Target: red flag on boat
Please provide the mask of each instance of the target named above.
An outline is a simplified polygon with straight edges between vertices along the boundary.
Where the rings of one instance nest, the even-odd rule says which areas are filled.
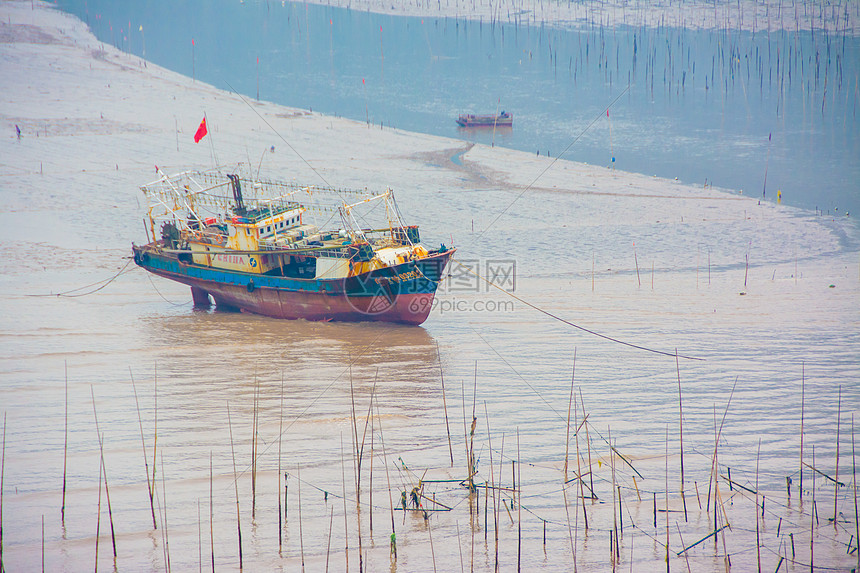
[[[206,124],[206,118],[204,117],[199,126],[194,136],[194,142],[197,143],[204,137],[206,136],[208,132]]]

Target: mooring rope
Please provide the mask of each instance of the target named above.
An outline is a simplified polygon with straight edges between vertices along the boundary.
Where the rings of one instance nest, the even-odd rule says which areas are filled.
[[[42,294],[28,294],[24,296],[37,297],[61,297],[72,298],[86,296],[99,291],[106,287],[126,271],[126,270],[133,260],[129,258],[128,262],[123,266],[121,270],[111,277],[107,279],[60,293]],[[81,290],[95,286],[96,285],[101,285],[99,287],[87,292],[75,294],[70,294]]]
[[[504,294],[533,309],[546,315],[558,321],[592,335],[612,342],[633,348],[649,352],[674,358],[682,358],[690,360],[704,361],[705,359],[654,349],[628,342],[606,335],[600,333],[574,323],[544,309],[508,291],[477,273],[467,266],[460,263],[453,256],[451,260],[455,262],[468,272]]]

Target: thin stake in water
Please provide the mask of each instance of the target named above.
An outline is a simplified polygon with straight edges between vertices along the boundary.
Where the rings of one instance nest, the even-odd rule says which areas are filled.
[[[166,557],[166,569],[168,573],[171,571],[169,547],[168,522],[167,515],[166,486],[166,482],[163,460],[163,453],[160,457],[162,470],[162,495],[164,502],[163,529],[165,553]],[[106,483],[106,492],[107,490],[107,480]],[[111,521],[112,526],[113,528],[112,519]]]
[[[301,500],[301,484],[300,465],[297,468],[298,492],[298,502],[299,524],[300,551],[302,572],[304,572],[305,568],[305,559],[303,545],[302,513]]]
[[[130,366],[129,371],[132,382],[139,422],[140,433],[143,453],[143,457],[145,465],[145,472],[147,481],[148,493],[150,502],[152,519],[153,525],[153,529],[157,529],[157,524],[155,514],[153,489],[149,475],[149,469],[142,424],[142,420],[140,412],[138,396],[136,390],[136,386]]]
[[[0,453],[0,571],[3,571],[3,495],[5,471],[5,453],[6,431],[6,419],[7,415],[4,411],[3,437],[2,440],[2,453]]]
[[[278,534],[279,550],[279,556],[282,552],[283,538],[283,520],[281,490],[280,488],[282,475],[282,447],[283,425],[283,409],[284,387],[284,378],[282,370],[281,381],[281,392],[280,401],[279,424],[278,453],[278,521],[279,532]]]
[[[252,493],[252,520],[255,519],[256,495],[257,452],[258,418],[259,382],[255,370],[254,377],[254,392],[253,405],[252,428],[252,450],[251,471]]]
[[[237,517],[238,545],[239,566],[240,570],[243,568],[243,556],[242,543],[241,522],[241,518],[239,502],[238,481],[235,458],[235,451],[233,439],[231,417],[229,403],[227,403],[228,422],[228,426],[230,434],[231,451],[233,463],[234,477],[234,483],[236,499]]]
[[[437,357],[440,369],[440,377],[442,393],[444,416],[445,414],[446,430],[448,439],[449,451],[451,463],[452,468],[454,463],[453,456],[453,450],[450,430],[447,409],[447,402],[445,392],[444,379],[444,375],[438,343],[436,340]]]
[[[838,480],[839,462],[839,444],[840,428],[841,406],[841,384],[838,393],[837,421],[836,444],[835,477],[834,475],[834,516],[833,518],[834,528],[837,529],[838,506],[838,493],[839,484]]]
[[[209,505],[210,513],[209,511],[210,535],[210,542],[212,573],[216,572],[215,571],[214,537],[214,510],[213,477],[213,469],[212,452],[210,449],[210,494]]]
[[[802,363],[801,399],[801,412],[800,435],[800,453],[799,476],[799,499],[802,499],[803,489],[803,454],[804,432],[804,417],[805,395],[805,364]]]
[[[680,467],[681,497],[683,502],[685,522],[688,521],[685,494],[684,467],[683,425],[683,416],[682,399],[680,371],[677,348],[676,347],[675,353],[679,395],[679,428],[680,450]]]
[[[66,491],[67,481],[67,460],[68,438],[68,383],[67,362],[64,360],[65,386],[65,409],[64,416],[65,420],[64,429],[64,456],[63,479],[62,493],[61,514],[61,521],[64,525]],[[0,537],[2,537],[2,528],[0,528]]]
[[[114,563],[116,563],[117,553],[114,523],[112,517],[112,509],[110,499],[106,470],[104,462],[103,437],[100,433],[93,388],[91,388],[94,416],[98,439],[99,439],[101,471],[104,477],[105,491],[108,510],[114,559]]]

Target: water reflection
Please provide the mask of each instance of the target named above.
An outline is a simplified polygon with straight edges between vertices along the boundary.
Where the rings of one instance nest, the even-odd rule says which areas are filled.
[[[157,348],[164,361],[180,376],[189,371],[195,372],[205,378],[209,373],[220,379],[226,370],[248,374],[255,371],[268,379],[278,379],[282,372],[293,381],[306,376],[311,384],[324,385],[337,379],[349,381],[350,369],[355,380],[366,383],[376,377],[377,371],[385,378],[396,372],[399,380],[404,383],[419,383],[435,380],[438,375],[436,341],[424,328],[399,324],[365,323],[311,322],[303,320],[277,320],[248,313],[191,310],[183,314],[167,316],[149,316],[141,319],[146,345]]]

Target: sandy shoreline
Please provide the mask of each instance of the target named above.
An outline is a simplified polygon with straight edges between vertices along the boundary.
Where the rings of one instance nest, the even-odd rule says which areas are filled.
[[[162,530],[152,531],[139,451],[138,421],[126,374],[159,371],[159,447],[164,447],[175,569],[197,569],[200,499],[208,494],[213,449],[218,499],[215,542],[220,568],[236,565],[234,481],[223,406],[232,399],[247,461],[249,407],[258,371],[265,384],[266,487],[253,525],[243,496],[247,570],[298,570],[300,526],[293,513],[284,555],[277,551],[275,503],[278,386],[286,368],[293,413],[319,406],[287,433],[291,473],[303,462],[306,561],[318,570],[327,559],[326,540],[332,540],[334,569],[342,569],[345,520],[336,491],[347,497],[338,437],[347,428],[353,366],[361,408],[366,408],[381,364],[388,400],[381,400],[389,459],[402,456],[397,468],[426,463],[436,478],[461,478],[466,409],[451,412],[458,466],[450,468],[435,377],[444,363],[451,409],[481,363],[479,398],[488,412],[478,431],[484,472],[491,450],[489,424],[507,438],[504,477],[510,476],[514,437],[523,429],[524,527],[531,569],[562,570],[569,565],[571,515],[565,516],[561,482],[565,423],[542,400],[567,409],[571,356],[578,347],[577,380],[583,377],[590,418],[612,434],[650,481],[625,481],[626,524],[623,559],[636,547],[636,571],[662,571],[667,509],[653,533],[650,492],[664,494],[663,432],[674,432],[681,376],[684,382],[690,521],[673,524],[689,543],[709,534],[714,516],[694,508],[693,479],[705,497],[716,412],[727,406],[732,380],[742,379],[724,435],[723,464],[731,464],[733,477],[752,488],[759,446],[767,492],[768,571],[788,552],[788,531],[798,539],[798,571],[815,537],[816,564],[847,568],[854,515],[843,487],[838,525],[825,522],[836,502],[824,478],[819,478],[821,529],[810,529],[811,507],[781,498],[788,475],[796,476],[801,375],[806,377],[807,444],[816,444],[816,465],[832,473],[837,399],[843,423],[839,478],[849,482],[847,416],[858,408],[858,228],[852,219],[829,217],[720,190],[439,137],[411,133],[243,98],[156,66],[98,42],[80,21],[39,2],[11,1],[0,3],[0,273],[2,338],[0,400],[8,417],[4,538],[9,563],[23,570],[38,568],[41,534],[39,516],[45,516],[48,562],[57,571],[91,568],[100,477],[93,414],[96,397],[108,439],[106,457],[120,530],[119,570],[159,570],[162,558]],[[80,299],[36,296],[79,288],[117,274],[128,261],[131,241],[145,241],[140,185],[155,179],[155,164],[167,171],[212,166],[217,158],[223,165],[246,161],[275,177],[345,187],[394,188],[401,208],[432,241],[455,242],[463,258],[517,260],[519,295],[560,315],[629,340],[708,356],[701,362],[662,361],[586,337],[522,306],[509,313],[434,314],[425,328],[381,330],[372,326],[273,321],[249,315],[191,312],[187,287],[126,273],[98,294]],[[396,515],[401,570],[456,569],[462,562],[471,517],[462,489],[454,486],[438,495],[460,511],[427,518]],[[727,542],[738,571],[755,565],[756,498],[721,486],[735,528],[719,546],[690,552],[693,570],[724,571],[722,553]],[[615,503],[590,505],[593,533],[578,545],[583,570],[605,570]],[[72,483],[67,523],[58,525],[59,488],[63,457],[63,372],[67,361],[72,379]],[[374,467],[377,539],[367,551],[374,571],[388,566],[388,499],[382,465]],[[478,570],[493,570],[492,539],[479,529],[470,539]],[[516,528],[500,508],[506,567],[516,558]],[[610,500],[608,451],[595,452],[595,481]],[[146,427],[152,428],[151,377],[139,379]],[[482,301],[487,294],[446,292],[441,300]],[[198,145],[191,139],[205,112],[211,134]],[[102,566],[110,560],[106,520],[102,506]],[[536,9],[558,19],[558,5],[538,1]],[[355,536],[354,505],[350,505],[349,544]],[[680,516],[681,500],[674,494],[671,516]],[[357,566],[356,545],[350,545],[350,562]],[[549,550],[540,541],[549,523]]]

